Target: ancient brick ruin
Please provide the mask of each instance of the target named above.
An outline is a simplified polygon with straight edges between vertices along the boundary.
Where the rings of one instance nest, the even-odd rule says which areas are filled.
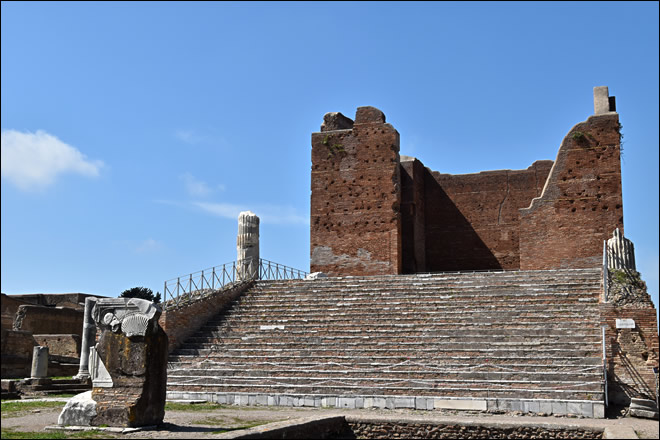
[[[602,259],[602,244],[617,227],[623,230],[620,154],[620,123],[606,88],[595,88],[596,114],[574,126],[564,138],[555,161],[538,160],[525,170],[502,170],[460,175],[443,174],[426,168],[419,159],[399,155],[399,135],[380,110],[370,107],[359,107],[354,122],[339,113],[327,113],[320,132],[312,134],[311,233],[311,271],[337,275],[365,275],[496,269],[520,269],[524,270],[597,267]]]

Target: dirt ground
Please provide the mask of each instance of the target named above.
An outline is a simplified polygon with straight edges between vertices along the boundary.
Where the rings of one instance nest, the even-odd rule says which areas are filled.
[[[380,410],[346,410],[307,408],[269,407],[241,407],[237,406],[211,410],[184,410],[166,411],[164,424],[156,429],[123,434],[118,433],[104,432],[103,436],[109,438],[216,438],[219,433],[274,422],[316,416],[351,415],[358,416],[395,418],[399,417],[429,420],[440,420],[451,423],[459,423],[467,421],[475,421],[530,424],[535,423],[581,426],[587,428],[603,428],[607,426],[628,426],[635,430],[640,438],[659,439],[659,428],[658,421],[625,417],[616,419],[588,419],[584,418],[523,416],[510,414],[495,415],[491,414],[450,411]],[[30,410],[15,417],[2,417],[2,430],[10,428],[16,431],[44,431],[46,427],[56,425],[61,408],[48,408],[36,410]]]

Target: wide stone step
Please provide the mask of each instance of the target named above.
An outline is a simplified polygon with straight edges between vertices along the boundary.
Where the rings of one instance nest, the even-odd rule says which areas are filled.
[[[277,313],[238,313],[227,315],[219,319],[209,320],[202,329],[220,325],[259,325],[271,322],[301,322],[336,323],[344,321],[367,323],[407,322],[431,325],[445,325],[449,323],[467,323],[471,322],[496,325],[524,324],[545,322],[556,323],[575,323],[584,325],[585,321],[595,322],[597,314],[589,314],[585,316],[583,314],[563,313],[553,314],[549,313],[529,315],[517,315],[513,313],[466,313],[418,312],[407,310],[384,310],[380,313],[346,313],[328,308],[325,314],[320,312],[298,312],[294,311]]]
[[[460,320],[446,320],[442,322],[428,320],[410,319],[395,319],[390,324],[379,320],[361,320],[356,323],[352,320],[331,317],[325,319],[319,318],[306,320],[295,320],[291,318],[281,319],[271,318],[251,321],[247,319],[243,320],[237,319],[228,320],[218,325],[205,325],[199,330],[204,331],[224,331],[252,333],[266,331],[279,331],[283,334],[295,331],[307,332],[312,331],[342,331],[355,329],[360,327],[372,330],[397,329],[411,329],[424,328],[437,331],[442,331],[448,334],[455,330],[464,330],[477,331],[481,329],[496,329],[499,333],[504,331],[514,324],[517,329],[527,328],[531,331],[543,325],[548,325],[548,320],[541,321],[537,320],[531,321],[516,320],[515,323],[501,322],[464,322]],[[589,332],[595,331],[594,327],[590,328],[570,320],[564,321],[556,321],[551,323],[554,328],[568,331]]]
[[[226,351],[233,350],[244,350],[255,352],[262,350],[306,350],[315,352],[338,351],[349,350],[353,351],[376,350],[416,350],[421,348],[443,352],[492,352],[496,350],[520,351],[529,352],[556,350],[562,350],[569,352],[581,351],[589,348],[595,352],[599,349],[598,343],[584,344],[577,343],[563,344],[559,343],[551,344],[520,344],[450,343],[394,342],[365,341],[360,343],[339,343],[331,341],[307,344],[303,343],[282,343],[274,339],[270,341],[247,341],[232,344],[207,342],[203,343],[192,343],[186,346],[185,350],[195,350],[199,352],[205,350],[215,351],[219,349]]]
[[[532,335],[511,336],[507,335],[497,336],[483,335],[470,337],[445,335],[441,336],[420,332],[410,335],[393,333],[387,334],[369,333],[337,335],[334,331],[331,335],[315,334],[294,335],[286,334],[281,335],[247,334],[241,333],[237,335],[216,336],[207,334],[189,338],[186,342],[187,346],[202,344],[224,345],[239,344],[266,344],[284,345],[291,344],[298,345],[315,344],[343,344],[376,343],[383,344],[400,343],[424,345],[428,344],[453,346],[458,345],[476,345],[481,344],[497,346],[548,346],[577,345],[581,346],[595,344],[601,341],[595,336],[573,336],[567,335],[559,339],[555,337],[540,337]]]
[[[299,313],[303,312],[316,313],[329,309],[343,313],[358,314],[368,313],[386,315],[394,310],[411,311],[435,315],[440,313],[452,315],[461,314],[480,314],[489,313],[508,314],[515,316],[554,314],[578,314],[585,313],[594,315],[598,313],[597,303],[591,305],[559,306],[549,304],[533,305],[535,304],[522,305],[518,309],[509,302],[501,304],[473,304],[459,305],[455,303],[449,305],[445,302],[424,302],[390,301],[386,300],[366,302],[345,300],[339,301],[334,300],[323,303],[299,301],[295,302],[267,302],[257,303],[246,301],[230,305],[232,313],[259,313],[263,314],[276,313]]]
[[[487,356],[483,357],[447,356],[437,359],[412,358],[384,356],[358,357],[342,356],[320,356],[316,358],[312,358],[293,355],[289,356],[281,356],[275,359],[270,356],[258,356],[242,355],[222,356],[222,350],[212,356],[198,357],[199,356],[173,354],[169,356],[168,363],[169,368],[206,368],[227,367],[248,369],[253,368],[290,368],[305,369],[316,368],[371,369],[376,368],[381,370],[403,368],[410,368],[411,365],[443,371],[447,369],[461,371],[475,369],[482,369],[486,371],[498,371],[519,370],[531,368],[541,371],[545,369],[556,369],[572,371],[585,369],[602,368],[602,362],[600,357],[557,357],[552,358],[531,356],[517,357],[499,357]]]
[[[498,288],[491,286],[478,286],[437,286],[422,288],[413,288],[409,287],[393,288],[388,286],[333,288],[313,288],[309,289],[299,288],[283,288],[279,289],[271,288],[251,291],[256,295],[263,297],[276,296],[288,299],[299,297],[303,298],[307,297],[330,298],[350,295],[368,297],[379,296],[404,297],[430,297],[436,295],[451,295],[458,299],[470,299],[489,300],[501,298],[519,298],[523,296],[536,297],[546,297],[550,298],[563,296],[576,298],[594,296],[600,290],[598,286],[571,285],[546,286],[542,287],[536,286],[516,286],[504,285]]]
[[[601,380],[602,376],[598,366],[576,368],[572,367],[566,367],[562,370],[542,365],[538,371],[527,366],[523,369],[502,368],[489,368],[495,371],[481,371],[481,369],[471,369],[463,371],[456,368],[437,368],[419,365],[413,370],[409,364],[406,368],[400,367],[361,369],[332,369],[320,367],[307,369],[275,367],[267,368],[212,368],[168,368],[168,380],[178,382],[187,377],[237,378],[246,377],[294,377],[340,379],[349,378],[416,379],[469,380],[502,381],[502,380],[519,381],[558,382],[568,380],[580,382],[585,381],[589,382]]]
[[[459,356],[466,357],[473,356],[501,358],[532,356],[539,357],[593,357],[598,356],[599,352],[597,347],[590,349],[585,347],[573,350],[562,348],[553,349],[543,348],[532,348],[517,347],[470,349],[453,348],[449,349],[409,347],[404,346],[400,348],[385,347],[381,348],[351,348],[343,347],[325,348],[321,347],[317,348],[298,347],[294,348],[231,348],[219,347],[215,349],[203,349],[181,348],[176,351],[177,355],[212,356],[221,351],[222,356],[240,355],[282,357],[289,357],[293,355],[303,357],[326,356],[353,356],[357,357],[374,356],[382,356],[406,358],[415,358],[434,359],[444,356]]]
[[[324,335],[339,337],[344,336],[373,336],[413,338],[425,336],[446,340],[461,340],[462,338],[484,340],[497,340],[501,338],[510,338],[521,337],[534,340],[543,338],[556,339],[575,338],[579,340],[591,338],[600,338],[600,328],[575,327],[571,328],[563,327],[532,326],[497,328],[484,326],[472,327],[456,327],[448,332],[446,327],[410,326],[394,328],[390,325],[382,325],[378,327],[366,327],[360,324],[349,323],[339,326],[317,326],[317,329],[313,329],[306,323],[281,322],[277,324],[285,325],[286,332],[276,332],[279,338],[293,338]],[[269,333],[267,329],[278,330],[273,327],[266,327],[263,331],[261,325],[252,332],[233,332],[235,328],[213,327],[207,331],[199,331],[190,338],[209,337],[244,337],[264,334],[264,330]]]
[[[508,384],[495,385],[481,384],[444,384],[432,387],[423,383],[416,386],[412,384],[400,386],[376,386],[372,383],[338,386],[334,384],[326,385],[317,383],[313,385],[296,384],[282,385],[271,385],[240,383],[228,385],[220,384],[192,384],[168,382],[168,392],[175,391],[191,391],[221,393],[245,393],[266,394],[277,393],[299,395],[331,394],[341,396],[353,396],[357,395],[368,396],[390,395],[410,396],[443,396],[447,397],[541,399],[584,400],[603,401],[602,384],[599,389],[597,384],[586,384],[574,387],[567,383],[564,388],[549,388],[537,387],[532,384],[528,387],[523,386],[513,387]]]

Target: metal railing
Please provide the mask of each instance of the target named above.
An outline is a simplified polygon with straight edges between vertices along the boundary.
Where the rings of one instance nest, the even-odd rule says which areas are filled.
[[[608,302],[609,277],[608,274],[608,255],[607,242],[608,241],[604,240],[603,245],[603,270],[602,268],[603,274],[603,302]]]
[[[259,259],[258,264],[252,259],[246,259],[220,265],[168,280],[164,282],[163,301],[164,308],[180,305],[198,299],[216,291],[255,280],[275,280],[300,279],[307,276],[307,272],[263,259]]]
[[[603,377],[604,397],[604,401],[605,407],[609,407],[608,388],[608,373],[607,364],[606,341],[606,335],[607,325],[601,325],[602,339],[602,347],[603,369]]]

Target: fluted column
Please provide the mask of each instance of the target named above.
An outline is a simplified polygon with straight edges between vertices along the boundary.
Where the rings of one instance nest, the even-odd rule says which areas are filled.
[[[623,269],[636,270],[634,247],[633,243],[622,235],[620,230],[618,227],[614,232],[612,238],[607,241],[608,268],[613,269]]]
[[[258,278],[259,264],[259,217],[250,211],[240,212],[238,219],[237,254],[237,279],[244,280]]]

